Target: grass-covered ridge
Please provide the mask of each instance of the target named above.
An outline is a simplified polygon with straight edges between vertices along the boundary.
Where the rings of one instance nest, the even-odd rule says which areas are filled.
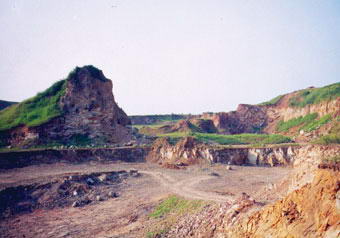
[[[277,104],[284,95],[280,95],[268,101],[258,104],[260,106],[266,106],[273,105]]]
[[[225,135],[221,134],[203,133],[196,133],[174,132],[176,133],[162,134],[157,136],[164,137],[169,137],[170,141],[175,141],[187,136],[191,136],[195,137],[199,141],[208,143],[212,142],[217,143],[223,145],[235,145],[258,144],[264,144],[262,145],[271,144],[276,144],[287,143],[292,142],[290,138],[286,136],[274,134],[247,134]]]
[[[318,88],[311,88],[303,90],[300,91],[297,96],[292,97],[289,101],[289,105],[293,107],[303,107],[307,105],[321,103],[319,102],[336,99],[338,97],[340,97],[340,83],[336,83],[324,87]]]
[[[60,80],[52,85],[52,86],[43,92],[37,94],[36,96],[26,100],[18,104],[13,105],[0,111],[0,130],[4,130],[8,129],[13,128],[20,125],[33,126],[37,126],[48,121],[53,118],[60,115],[62,113],[58,105],[59,98],[64,94],[66,86],[66,80]]]
[[[0,111],[0,131],[10,129],[20,125],[25,125],[29,127],[38,126],[42,124],[47,122],[53,118],[62,115],[62,112],[60,108],[58,103],[60,99],[65,93],[67,81],[74,79],[80,70],[84,69],[88,71],[92,77],[98,79],[102,81],[107,81],[102,72],[102,71],[91,65],[87,65],[82,67],[76,67],[71,71],[66,79],[57,82],[43,92],[37,94],[37,95],[18,104],[13,105],[4,109]]]

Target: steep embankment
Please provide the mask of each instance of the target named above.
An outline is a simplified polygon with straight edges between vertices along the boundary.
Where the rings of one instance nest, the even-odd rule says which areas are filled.
[[[115,143],[129,140],[132,132],[125,126],[130,124],[130,120],[121,108],[119,108],[112,93],[112,81],[106,78],[102,72],[93,66],[85,66],[81,68],[78,67],[70,73],[67,79],[59,81],[50,88],[34,97],[0,111],[0,137],[2,144],[16,146],[28,146],[43,143],[108,143]]]
[[[319,88],[311,88],[290,93],[279,97],[275,102],[264,105],[268,119],[267,124],[263,131],[267,133],[279,133],[294,136],[297,141],[309,141],[318,137],[329,134],[331,129],[339,125],[340,105],[340,83],[339,83]]]
[[[329,169],[323,169],[318,171],[312,183],[308,184],[293,192],[283,199],[251,215],[232,225],[230,229],[226,231],[229,237],[243,237],[241,238],[252,237],[254,238],[267,236],[268,237],[336,237],[340,235],[339,229],[340,229],[339,199],[340,179],[339,166],[335,172]]]

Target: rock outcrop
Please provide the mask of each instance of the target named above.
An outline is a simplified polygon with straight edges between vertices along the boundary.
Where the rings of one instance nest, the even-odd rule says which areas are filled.
[[[161,237],[206,237],[217,238],[221,237],[230,238],[250,238],[275,237],[279,238],[296,237],[313,237],[317,238],[326,237],[328,238],[339,237],[340,223],[339,205],[340,183],[339,179],[340,173],[337,166],[332,165],[327,169],[317,169],[315,179],[301,188],[290,193],[280,200],[274,203],[263,207],[248,195],[244,194],[231,204],[208,205],[199,212],[193,215],[188,214],[180,218],[175,226]]]
[[[112,81],[106,78],[101,71],[92,66],[85,66],[80,68],[76,68],[65,81],[66,85],[64,94],[57,103],[61,111],[60,115],[40,125],[32,127],[21,125],[15,128],[2,132],[2,137],[7,139],[7,143],[11,145],[34,144],[54,142],[66,143],[72,141],[78,141],[85,140],[94,143],[120,143],[130,140],[131,136],[131,129],[127,127],[130,123],[130,120],[123,110],[116,104],[112,91]]]
[[[267,117],[265,108],[258,106],[254,105],[240,104],[236,111],[232,111],[227,113],[223,112],[219,113],[207,113],[202,115],[202,119],[208,119],[212,120],[214,125],[220,133],[229,134],[253,133],[257,133],[261,131],[261,129],[265,127],[267,122]]]
[[[286,197],[271,205],[267,206],[263,209],[250,215],[250,216],[233,223],[225,232],[227,237],[257,238],[262,237],[338,237],[340,228],[339,200],[339,195],[340,183],[339,179],[340,173],[329,169],[324,169],[318,171],[312,183],[306,185],[299,189],[292,192]]]
[[[165,138],[157,139],[152,146],[147,158],[148,161],[160,164],[161,165],[170,164],[175,165],[182,164],[189,165],[206,163],[210,164],[215,163],[221,163],[237,165],[272,166],[281,166],[304,167],[305,170],[309,170],[316,169],[323,159],[340,155],[339,146],[323,146],[319,145],[297,146],[278,146],[258,148],[242,147],[225,147],[213,146],[202,143],[192,137],[186,137],[173,145],[169,143],[169,139]],[[297,177],[302,176],[301,174],[296,174]]]

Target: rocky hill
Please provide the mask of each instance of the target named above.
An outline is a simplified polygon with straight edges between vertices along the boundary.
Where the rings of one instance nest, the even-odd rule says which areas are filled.
[[[112,91],[112,81],[106,78],[100,70],[92,66],[86,66],[82,67],[76,67],[68,76],[65,80],[59,81],[43,92],[34,97],[9,107],[0,112],[0,137],[2,145],[21,146],[27,146],[40,144],[57,143],[70,143],[79,144],[92,143],[96,144],[109,143],[118,143],[130,140],[131,136],[131,130],[126,126],[130,125],[130,120],[123,110],[116,104]]]
[[[320,88],[308,88],[279,96],[267,102],[256,105],[240,104],[236,111],[213,113],[207,113],[183,120],[162,126],[142,128],[140,132],[146,134],[154,135],[178,132],[194,132],[207,133],[230,134],[255,133],[274,134],[279,134],[292,137],[295,142],[309,142],[321,138],[322,141],[327,140],[333,143],[340,143],[340,137],[339,133],[340,127],[340,123],[339,119],[340,113],[340,82]]]

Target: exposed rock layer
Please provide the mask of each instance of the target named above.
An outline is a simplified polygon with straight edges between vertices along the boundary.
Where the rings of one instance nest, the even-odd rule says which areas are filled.
[[[171,145],[166,138],[162,138],[155,141],[148,155],[147,160],[151,162],[162,164],[186,164],[221,163],[225,163],[237,165],[249,164],[251,165],[274,166],[281,166],[283,165],[300,166],[300,164],[308,164],[315,167],[319,164],[322,159],[335,156],[340,154],[339,146],[321,146],[317,145],[301,146],[285,146],[275,147],[253,148],[238,148],[216,147],[211,146],[198,142],[194,137],[186,137],[178,142],[176,145]]]
[[[125,113],[117,104],[112,93],[112,81],[106,78],[100,70],[95,69],[91,66],[85,66],[75,70],[66,81],[66,91],[58,103],[63,114],[41,125],[34,127],[21,126],[2,133],[3,137],[7,138],[9,144],[14,145],[44,143],[53,141],[64,142],[79,138],[88,139],[96,143],[118,143],[130,140],[131,136],[131,130],[125,126],[130,125],[130,120]]]

